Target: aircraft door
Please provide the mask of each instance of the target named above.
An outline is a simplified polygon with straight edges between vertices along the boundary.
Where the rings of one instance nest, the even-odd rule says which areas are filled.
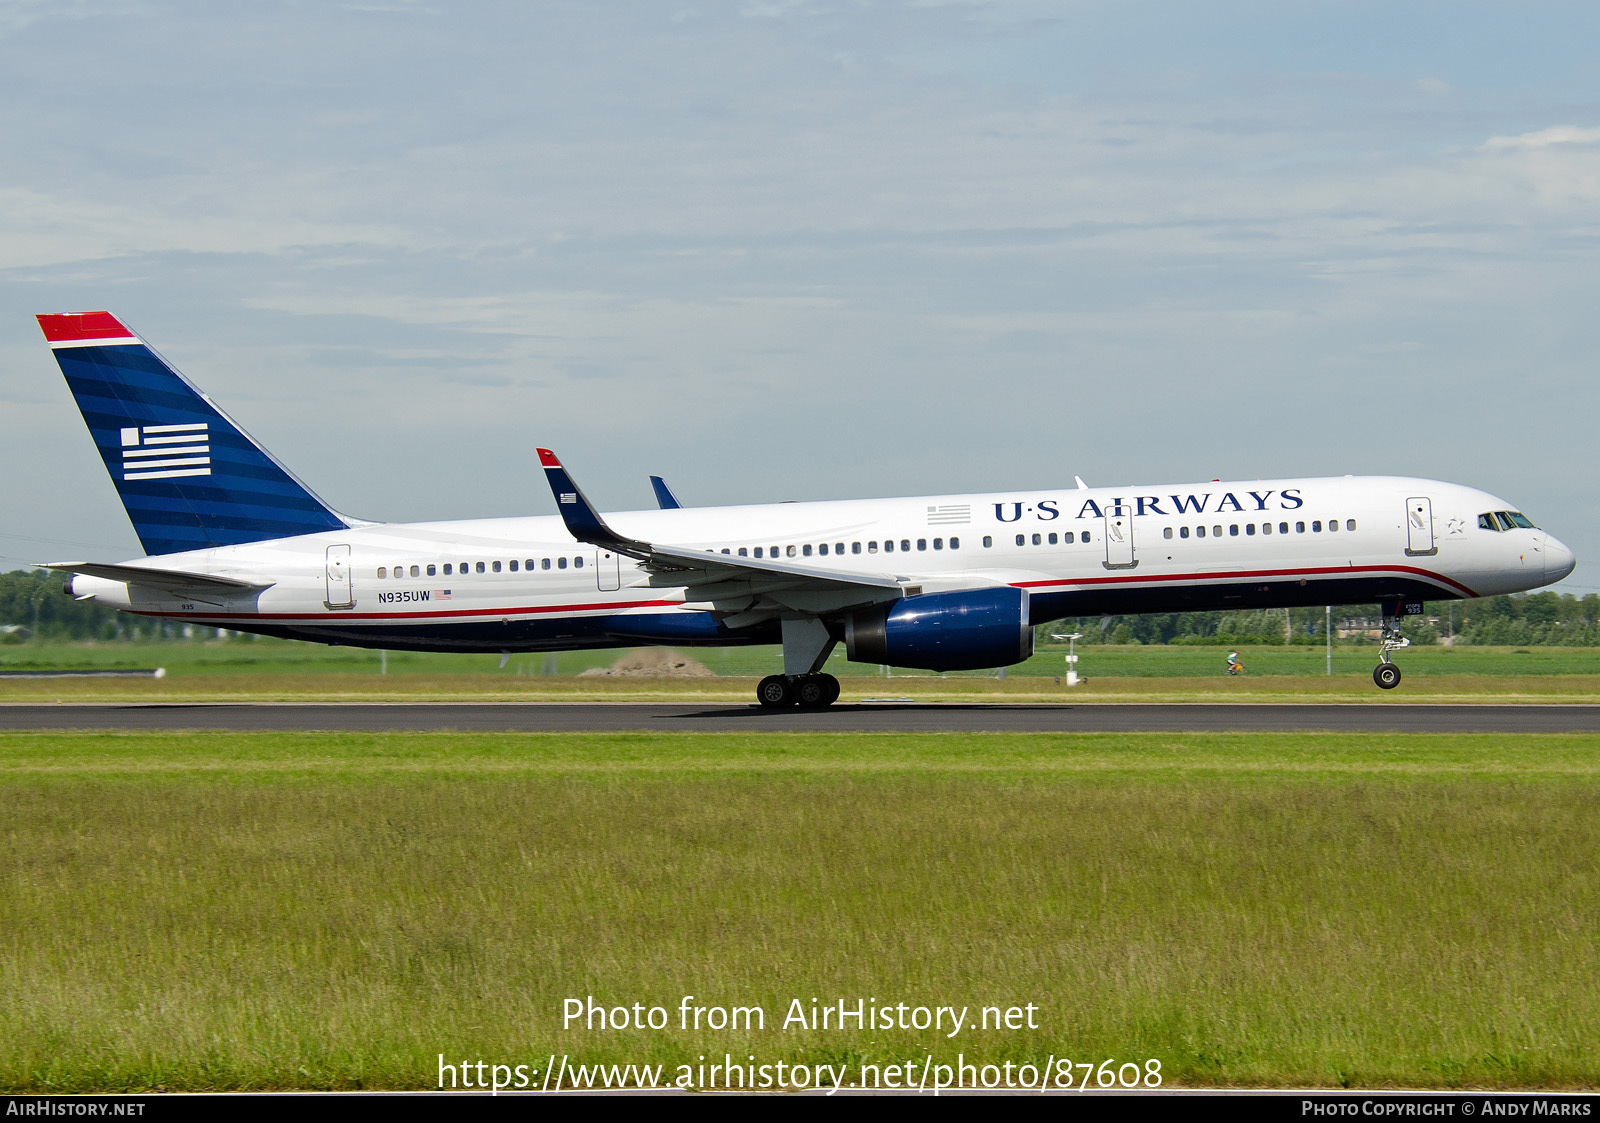
[[[352,592],[350,565],[351,546],[347,545],[330,545],[326,551],[326,594],[325,607],[332,609],[352,608],[354,603]]]
[[[1106,547],[1106,558],[1103,564],[1108,569],[1130,569],[1137,565],[1134,540],[1133,516],[1130,509],[1120,506],[1109,509],[1104,516],[1104,539]]]
[[[595,563],[598,591],[616,591],[620,589],[620,556],[610,551],[597,550]]]
[[[1422,556],[1435,555],[1438,551],[1435,539],[1433,518],[1430,499],[1426,497],[1412,497],[1407,499],[1407,546],[1405,553],[1409,556]]]

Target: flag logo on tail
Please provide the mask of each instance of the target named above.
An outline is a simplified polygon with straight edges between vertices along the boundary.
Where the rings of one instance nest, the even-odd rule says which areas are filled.
[[[208,422],[121,428],[123,480],[160,479],[211,475],[209,448]]]

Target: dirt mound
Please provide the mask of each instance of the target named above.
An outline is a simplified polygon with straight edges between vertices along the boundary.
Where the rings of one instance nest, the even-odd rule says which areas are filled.
[[[610,668],[596,667],[581,672],[581,676],[672,677],[715,677],[713,672],[697,661],[669,649],[646,648],[628,652],[616,660]]]

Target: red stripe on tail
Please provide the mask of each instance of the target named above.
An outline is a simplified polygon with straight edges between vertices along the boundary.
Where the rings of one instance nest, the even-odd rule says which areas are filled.
[[[49,343],[93,339],[132,338],[134,334],[107,311],[63,314],[41,314],[36,317]]]

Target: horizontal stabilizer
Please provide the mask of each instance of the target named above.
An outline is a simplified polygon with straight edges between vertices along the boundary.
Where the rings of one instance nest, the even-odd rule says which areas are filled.
[[[250,582],[231,578],[131,565],[74,562],[43,564],[41,568],[143,586],[175,594],[189,592],[231,596],[263,590],[272,586],[275,582]]]

